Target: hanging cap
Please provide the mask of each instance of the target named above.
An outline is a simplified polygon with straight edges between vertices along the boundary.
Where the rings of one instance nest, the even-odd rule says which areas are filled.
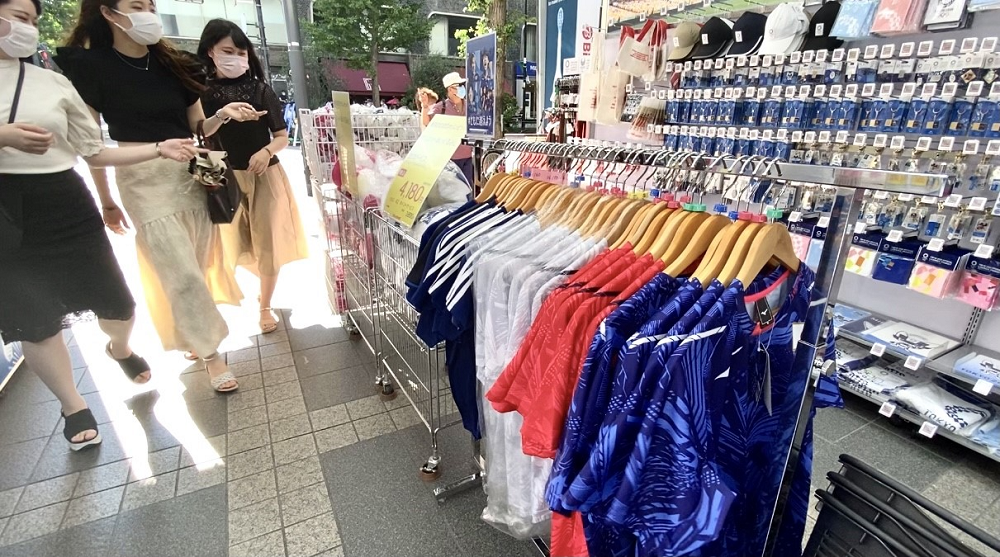
[[[786,3],[780,5],[768,16],[762,45],[758,53],[762,55],[788,54],[796,50],[802,45],[809,28],[809,19],[803,7],[796,4]]]
[[[666,60],[673,61],[682,61],[688,58],[694,48],[699,44],[701,28],[697,23],[686,21],[680,23],[668,32],[668,45],[670,50]]]
[[[727,48],[731,43],[733,39],[733,24],[719,17],[711,17],[700,30],[699,41],[690,56],[691,59],[703,59],[714,58],[725,52]]]
[[[840,47],[844,42],[839,39],[831,37],[830,33],[841,8],[840,2],[834,1],[828,1],[815,13],[810,22],[807,38],[802,50],[833,50]]]
[[[767,18],[765,15],[753,12],[745,12],[735,23],[733,31],[734,39],[733,44],[728,53],[729,56],[735,56],[750,55],[756,53],[760,47],[763,40]]]

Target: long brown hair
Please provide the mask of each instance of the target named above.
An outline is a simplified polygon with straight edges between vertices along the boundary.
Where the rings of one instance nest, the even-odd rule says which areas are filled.
[[[82,48],[111,48],[115,39],[109,23],[105,19],[101,11],[102,6],[115,11],[120,0],[82,0],[79,18],[68,39],[67,46]],[[177,77],[186,88],[196,93],[201,93],[205,88],[201,80],[202,68],[197,58],[181,51],[168,41],[161,39],[159,42],[149,47],[154,56]]]

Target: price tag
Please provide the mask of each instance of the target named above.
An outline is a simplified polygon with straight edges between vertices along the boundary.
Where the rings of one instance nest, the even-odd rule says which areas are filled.
[[[767,98],[768,90],[762,87],[757,90],[757,99],[759,100],[763,100]]]
[[[786,129],[781,129],[777,131],[776,136],[775,136],[778,141],[786,141],[788,137],[788,130]]]
[[[854,233],[857,234],[862,234],[866,232],[867,230],[867,224],[864,222],[857,222],[854,227]]]
[[[792,98],[796,96],[796,92],[797,90],[795,86],[787,86],[784,91],[784,95],[789,98]]]
[[[856,62],[860,59],[861,52],[859,48],[853,48],[847,51],[847,62]]]
[[[939,47],[938,54],[941,56],[945,56],[953,54],[955,49],[956,43],[955,39],[950,39],[942,41]]]
[[[784,65],[786,61],[786,57],[785,54],[775,54],[773,60],[775,66],[779,66]]]
[[[817,97],[824,97],[826,94],[827,90],[827,86],[822,84],[816,86],[815,93]]]
[[[892,83],[885,83],[880,86],[879,93],[879,97],[885,100],[889,100],[892,96],[893,91],[894,87]]]
[[[905,144],[905,136],[897,135],[899,136],[893,136],[890,144],[890,148],[894,150],[899,150],[904,148]],[[928,142],[929,144],[929,137]]]
[[[802,219],[802,213],[799,211],[795,211],[791,212],[788,218],[789,222],[800,222]]]
[[[904,194],[899,194],[897,198],[900,202],[908,202],[913,200],[914,196],[912,194],[908,194],[902,193]]]
[[[789,60],[789,64],[800,64],[802,61],[802,53],[798,51],[790,53]]]
[[[751,67],[755,67],[760,65],[761,61],[761,59],[760,55],[755,54],[750,56],[749,61]]]
[[[780,97],[782,94],[783,89],[781,85],[776,85],[771,88],[771,96],[774,97]]]
[[[895,52],[895,44],[889,43],[882,46],[879,53],[879,59],[888,59],[893,57]]]
[[[990,259],[992,256],[995,249],[994,246],[986,244],[980,244],[977,248],[973,255],[974,257],[984,259]]]
[[[877,58],[879,50],[879,47],[876,45],[870,45],[865,48],[864,55],[864,60],[872,60]]]
[[[811,85],[804,85],[799,87],[798,94],[799,98],[804,100],[809,98],[811,93]]]
[[[843,85],[837,84],[830,86],[830,92],[829,94],[831,98],[838,98],[842,95]]]
[[[828,216],[823,216],[819,218],[817,223],[817,227],[821,228],[825,228],[824,229],[829,227],[830,217]]]
[[[693,91],[693,97],[695,100],[699,100],[702,98],[703,94],[703,90],[699,89],[697,89]]]
[[[633,87],[631,83],[627,83],[625,89],[627,93],[632,93],[633,89]]]
[[[703,3],[702,1],[703,8],[707,8],[711,6],[712,4],[712,0],[703,0]]]
[[[796,130],[792,132],[792,136],[791,138],[793,143],[798,143],[803,141],[804,133],[800,130]]]
[[[938,150],[948,152],[952,151],[954,149],[955,137],[942,137],[939,141]]]
[[[802,52],[801,60],[802,62],[808,64],[813,62],[816,57],[816,51],[812,50]],[[824,49],[824,60],[825,62],[825,56],[827,52]]]
[[[919,369],[923,364],[923,359],[916,356],[911,355],[905,360],[904,367],[911,370],[915,371]]]
[[[845,59],[846,55],[846,50],[842,48],[834,49],[831,55],[831,61],[836,62],[841,62]]]
[[[734,68],[736,64],[736,60],[732,58],[728,58],[725,62],[725,67],[728,69],[732,69]]]
[[[762,67],[770,67],[773,63],[773,56],[771,55],[763,55],[762,58]]]
[[[984,82],[980,81],[974,81],[968,85],[966,93],[966,98],[973,98],[981,96],[983,92],[984,86]]]
[[[989,97],[994,100],[1000,98],[1000,81],[993,83],[990,90]]]
[[[875,343],[871,348],[870,353],[877,357],[882,357],[887,349],[886,345],[879,343]]]
[[[921,91],[921,97],[929,98],[935,96],[937,88],[937,83],[927,83],[922,86]]]
[[[749,139],[754,140],[755,140],[759,139],[760,135],[760,130],[756,129],[751,129],[749,132]]]
[[[920,137],[917,141],[915,148],[916,151],[926,151],[930,149],[931,143],[931,137]]]
[[[944,247],[944,238],[934,238],[927,244],[927,249],[930,251],[939,252],[943,251]]]
[[[857,97],[858,89],[858,84],[850,84],[845,87],[844,92],[845,97],[850,98]]]
[[[1000,155],[1000,140],[990,140],[987,145],[985,153],[993,156]]]
[[[979,51],[986,53],[992,53],[996,50],[997,44],[997,37],[987,37],[982,39]]]
[[[819,133],[818,141],[824,143],[829,143],[831,139],[831,132],[828,130],[824,130]]]
[[[660,100],[666,100],[668,91],[660,89],[657,93],[657,98]]]
[[[750,130],[747,128],[741,128],[739,131],[739,138],[742,139],[748,139],[750,134]]]
[[[745,56],[739,56],[736,60],[736,66],[739,67],[745,67],[747,66],[749,62],[749,58]]]
[[[915,42],[909,42],[901,44],[899,54],[901,58],[907,58],[912,57],[915,51],[916,46]]]
[[[879,190],[874,192],[873,197],[880,200],[884,199],[888,199],[889,195],[889,192],[884,190]]]
[[[646,91],[651,91],[652,89],[652,83],[650,82],[645,82],[644,86]]]
[[[721,70],[724,66],[725,62],[724,60],[720,58],[715,60],[714,67],[717,70]]]
[[[764,129],[761,135],[761,138],[766,141],[769,141],[773,139],[774,131],[771,129]]]
[[[817,140],[817,135],[815,131],[807,131],[804,135],[804,142],[809,143],[815,143]]]
[[[921,199],[921,203],[928,204],[935,204],[939,201],[937,197],[925,195]]]
[[[957,93],[957,83],[948,83],[943,86],[942,91],[942,96],[947,97],[954,97]]]
[[[938,426],[936,424],[929,422],[924,422],[921,426],[919,430],[919,434],[924,436],[928,438],[933,438],[938,430]]]
[[[917,57],[926,57],[931,55],[933,51],[934,42],[931,40],[920,42],[917,49]]]
[[[744,92],[746,98],[752,98],[756,96],[757,88],[752,86],[747,88],[746,88]]]
[[[907,100],[912,99],[916,92],[917,83],[907,83],[903,85],[901,94],[901,98]]]
[[[984,396],[988,396],[992,391],[994,385],[990,382],[983,379],[978,379],[973,387],[973,391],[979,394]]]
[[[875,90],[876,84],[872,83],[868,83],[863,85],[861,95],[863,97],[871,97],[875,94]],[[890,85],[891,88],[891,84],[886,84]]]
[[[873,146],[877,148],[885,148],[888,144],[888,138],[887,134],[876,134],[873,141]]]
[[[897,243],[901,242],[903,238],[903,234],[901,230],[893,230],[888,233],[886,240],[893,243]]]
[[[952,194],[947,197],[944,202],[944,206],[951,208],[956,208],[960,206],[962,201],[962,195],[958,194]]]
[[[896,410],[896,405],[890,402],[886,401],[881,406],[878,413],[890,419],[894,414]]]
[[[857,133],[854,137],[852,144],[858,147],[862,147],[866,146],[867,142],[867,134],[863,133]]]
[[[654,128],[654,133],[657,135],[662,135],[664,132],[664,126],[662,125],[656,125]]]
[[[975,52],[977,48],[978,44],[978,38],[974,37],[970,37],[963,39],[960,45],[960,53],[967,54]]]

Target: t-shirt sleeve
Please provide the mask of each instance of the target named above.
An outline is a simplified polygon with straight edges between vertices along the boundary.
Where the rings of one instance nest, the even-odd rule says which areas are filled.
[[[76,153],[85,158],[96,155],[102,151],[104,147],[102,132],[80,95],[70,82],[59,75],[57,81],[61,87],[62,98],[60,103],[66,112],[67,122],[67,139]]]
[[[444,102],[440,102],[435,104],[431,107],[429,111],[429,115],[433,117],[434,115],[441,114],[445,113]]]
[[[272,132],[281,131],[286,129],[286,125],[284,119],[283,108],[280,100],[272,88],[265,83],[262,83],[262,97],[264,109],[268,111],[267,118],[268,126]]]

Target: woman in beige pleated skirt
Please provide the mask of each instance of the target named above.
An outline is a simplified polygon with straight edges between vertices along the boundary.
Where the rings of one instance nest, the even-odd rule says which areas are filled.
[[[211,112],[233,102],[247,103],[266,116],[257,121],[235,122],[223,127],[215,137],[228,154],[228,158],[246,198],[231,224],[220,226],[228,266],[244,266],[260,277],[260,329],[266,334],[278,329],[277,316],[270,306],[281,268],[287,263],[307,258],[307,247],[299,212],[286,174],[275,155],[289,144],[282,107],[277,95],[264,79],[264,72],[251,42],[237,24],[217,18],[205,26],[197,53],[206,67],[209,79],[201,100],[206,110]]]

